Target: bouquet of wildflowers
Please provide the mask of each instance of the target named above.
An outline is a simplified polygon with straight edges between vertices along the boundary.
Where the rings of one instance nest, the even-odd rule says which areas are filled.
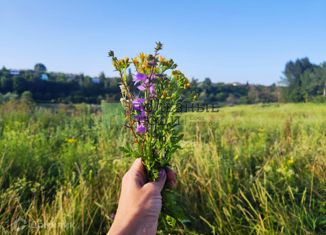
[[[109,55],[112,59],[114,68],[119,72],[121,80],[120,88],[122,97],[121,102],[125,111],[126,127],[130,129],[133,139],[133,144],[123,148],[122,149],[128,154],[135,157],[141,157],[147,174],[148,180],[156,180],[160,169],[167,167],[170,163],[172,154],[179,148],[179,142],[183,136],[179,133],[177,112],[180,108],[181,103],[185,100],[184,91],[190,87],[190,83],[183,73],[176,69],[177,66],[172,59],[166,59],[158,53],[162,48],[162,44],[158,41],[155,48],[154,54],[148,54],[140,53],[138,56],[131,59],[127,57],[120,59],[116,58],[113,51],[109,51]],[[128,83],[128,76],[127,72],[133,64],[136,73],[133,79],[133,84]]]

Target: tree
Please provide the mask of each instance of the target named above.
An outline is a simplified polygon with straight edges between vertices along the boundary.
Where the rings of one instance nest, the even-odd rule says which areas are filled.
[[[205,91],[206,89],[206,92],[211,88],[212,84],[212,83],[211,79],[207,77],[207,79],[206,77],[202,83],[202,87]]]
[[[37,73],[42,74],[40,73],[44,73],[48,70],[47,69],[45,65],[41,63],[37,63],[34,67],[34,71]]]
[[[257,103],[259,100],[259,94],[255,86],[253,85],[249,85],[248,97],[248,101],[250,104]]]
[[[321,67],[321,74],[320,85],[322,92],[323,97],[326,97],[326,62],[322,64]]]
[[[284,72],[285,77],[284,77],[282,82],[288,87],[284,89],[285,93],[284,95],[287,99],[289,101],[297,102],[304,101],[305,95],[303,90],[302,89],[302,75],[306,72],[304,71],[308,71],[312,69],[316,66],[311,63],[307,57],[301,59],[297,59],[295,62],[290,61],[286,64]]]
[[[0,84],[1,88],[1,92],[5,93],[10,92],[12,92],[13,88],[13,82],[11,78],[7,77],[1,77]]]
[[[13,80],[13,91],[18,93],[19,94],[26,90],[27,90],[27,83],[25,79],[24,78],[15,76],[12,80]]]
[[[106,78],[104,71],[103,73],[102,71],[99,75],[99,79],[100,81],[104,81]]]
[[[9,74],[9,70],[7,69],[6,68],[4,65],[0,71],[0,76],[7,77],[8,77]]]

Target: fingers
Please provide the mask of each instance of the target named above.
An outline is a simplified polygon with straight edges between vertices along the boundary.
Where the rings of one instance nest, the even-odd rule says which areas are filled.
[[[155,189],[159,191],[159,192],[162,191],[163,188],[166,181],[167,177],[166,171],[163,169],[161,169],[159,173],[159,177],[156,181],[148,183],[149,185],[153,185]]]
[[[132,165],[128,172],[130,178],[132,178],[136,182],[138,186],[142,187],[144,185],[145,181],[145,177],[144,168],[141,158],[137,158]]]
[[[130,177],[136,182],[137,186],[141,187],[145,184],[146,180],[146,178],[143,164],[141,158],[137,158],[132,165],[128,172],[129,176]],[[171,169],[167,167],[165,170],[163,169],[160,171],[160,175],[158,180],[154,182],[151,182],[160,192],[163,188],[166,181],[170,187],[176,187],[176,178],[177,176],[175,172]]]

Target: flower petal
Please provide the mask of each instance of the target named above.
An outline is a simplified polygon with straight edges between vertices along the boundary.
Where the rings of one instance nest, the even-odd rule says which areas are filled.
[[[139,134],[145,133],[146,132],[146,128],[143,123],[138,123],[136,128],[136,132]]]
[[[146,86],[143,84],[136,87],[141,91],[145,91],[146,90]]]
[[[135,85],[141,82],[141,81],[145,81],[147,77],[146,75],[141,73],[137,73],[136,77],[134,78],[133,79]]]
[[[141,98],[136,98],[136,99],[132,101],[132,103],[134,110],[142,111],[141,110],[143,109],[143,105],[145,101],[145,99]]]

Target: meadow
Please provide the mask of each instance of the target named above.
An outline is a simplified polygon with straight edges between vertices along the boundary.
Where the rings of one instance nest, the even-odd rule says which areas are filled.
[[[262,105],[238,106],[221,108],[219,112],[185,113],[181,114],[180,125],[185,136],[181,143],[182,147],[174,157],[172,167],[178,174],[177,196],[176,202],[183,215],[176,224],[169,226],[160,226],[159,234],[326,234],[326,105],[318,104],[260,104]],[[55,109],[37,106],[27,102],[10,101],[0,106],[0,234],[105,234],[109,229],[117,204],[121,179],[133,160],[125,157],[119,147],[125,145],[129,140],[129,135],[123,127],[122,113],[119,105],[101,104],[101,111],[93,112],[89,105],[60,105]]]

